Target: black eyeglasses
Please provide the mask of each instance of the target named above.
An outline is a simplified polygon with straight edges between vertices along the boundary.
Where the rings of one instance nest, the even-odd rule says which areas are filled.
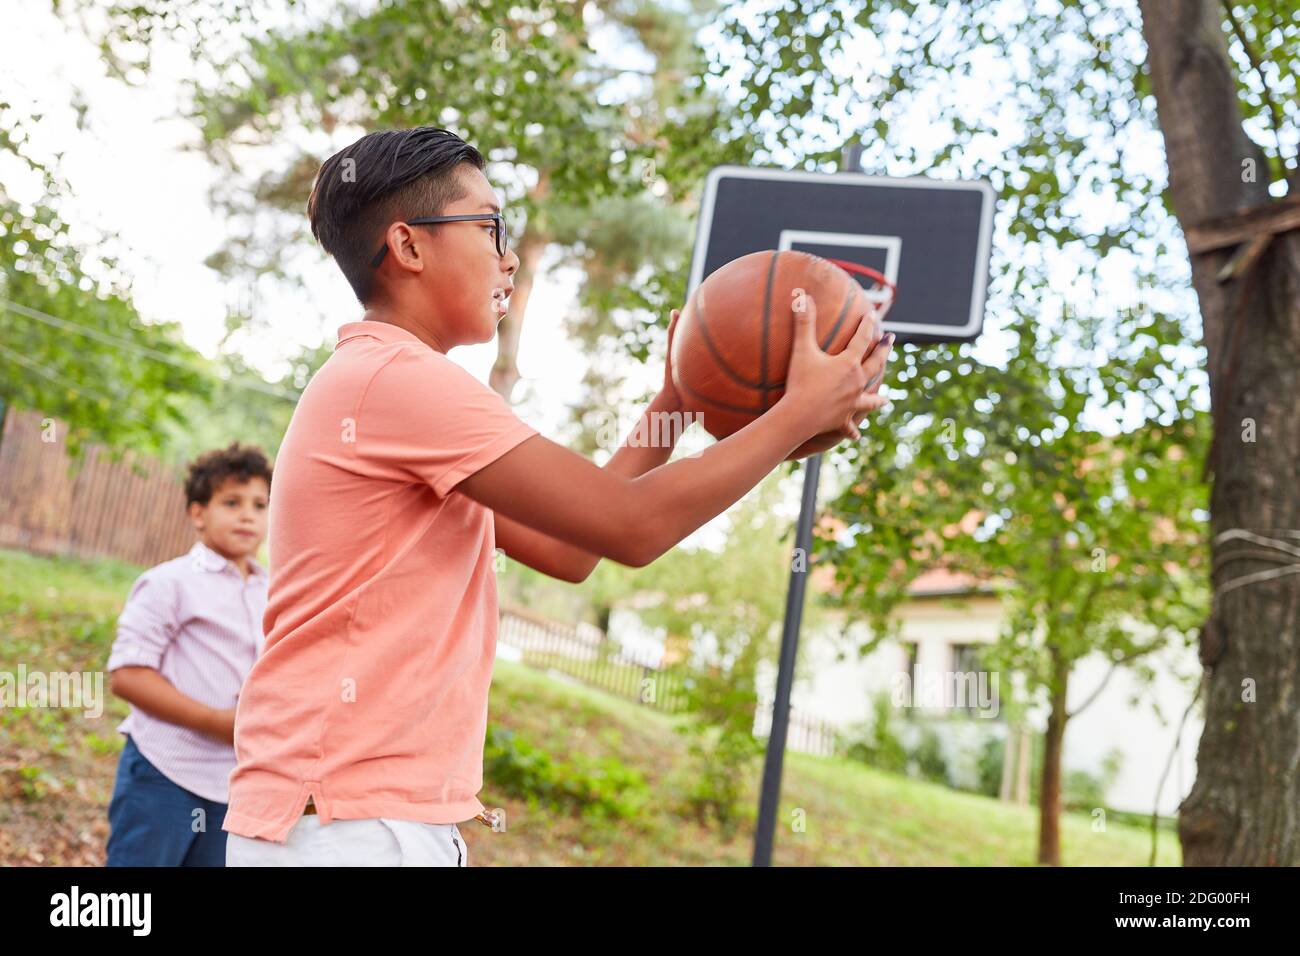
[[[407,220],[407,225],[418,225],[468,221],[491,221],[495,222],[494,238],[498,255],[504,257],[507,243],[503,216],[499,213],[484,213],[429,217],[421,217]],[[370,263],[373,268],[379,266],[388,250],[386,242]]]

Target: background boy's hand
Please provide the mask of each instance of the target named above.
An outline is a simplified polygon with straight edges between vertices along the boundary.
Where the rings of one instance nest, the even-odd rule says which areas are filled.
[[[234,727],[236,707],[224,709],[215,709],[212,716],[212,723],[210,735],[224,743],[234,745]]]

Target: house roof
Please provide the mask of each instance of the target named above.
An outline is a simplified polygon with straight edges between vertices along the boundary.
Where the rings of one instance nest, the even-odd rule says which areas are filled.
[[[913,581],[908,590],[912,596],[928,596],[952,594],[964,594],[991,591],[988,582],[982,582],[972,575],[954,572],[941,568],[934,568],[924,572]]]
[[[991,593],[993,589],[989,582],[984,582],[971,575],[936,567],[923,572],[911,582],[907,592],[913,597],[927,597],[981,593]],[[827,562],[814,567],[812,581],[814,591],[822,593],[835,593],[835,567]]]

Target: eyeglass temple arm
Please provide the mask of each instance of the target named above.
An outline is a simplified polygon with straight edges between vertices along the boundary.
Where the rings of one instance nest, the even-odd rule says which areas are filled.
[[[436,224],[445,222],[462,221],[491,220],[496,224],[498,231],[504,232],[504,217],[499,214],[486,215],[482,214],[468,214],[464,215],[429,217],[420,217],[406,221],[408,225]],[[372,259],[370,264],[372,268],[378,267],[385,257],[388,247],[386,242]]]

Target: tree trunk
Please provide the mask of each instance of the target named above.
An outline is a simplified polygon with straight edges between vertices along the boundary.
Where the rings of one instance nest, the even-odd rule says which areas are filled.
[[[1201,659],[1208,672],[1205,726],[1198,750],[1197,780],[1179,812],[1184,865],[1300,865],[1300,575],[1288,575],[1218,593],[1201,636]],[[1208,361],[1215,435],[1210,527],[1215,536],[1235,527],[1271,537],[1300,527],[1300,234],[1295,231],[1277,235],[1251,272],[1221,283],[1216,274],[1237,250],[1228,248],[1192,256],[1192,280],[1200,302]],[[1172,205],[1184,230],[1225,214],[1269,203],[1266,157],[1244,132],[1218,3],[1211,0],[1140,0],[1150,73],[1167,154]],[[1240,576],[1280,566],[1258,549],[1243,551],[1252,556],[1221,562],[1241,544],[1229,542],[1213,545],[1215,591]],[[1243,172],[1252,162],[1255,182]]]
[[[1003,759],[999,789],[998,799],[1003,802],[1012,802],[1016,754],[1019,735],[1018,727],[1008,721],[1006,737],[1003,748]]]
[[[507,314],[498,325],[498,353],[489,376],[489,385],[509,402],[519,377],[517,358],[522,326],[537,270],[548,241],[547,236],[530,221],[516,251],[521,262],[513,278],[514,289]],[[549,179],[544,171],[539,174],[538,184],[529,191],[529,198],[535,203],[543,203],[549,193]]]
[[[1014,798],[1014,802],[1019,805],[1025,806],[1029,804],[1031,791],[1030,780],[1033,746],[1033,734],[1029,724],[1024,724],[1019,731],[1019,754]]]
[[[1041,770],[1039,802],[1040,814],[1038,864],[1060,866],[1060,819],[1062,807],[1061,769],[1064,734],[1068,718],[1066,707],[1069,673],[1069,665],[1056,648],[1049,648],[1052,661],[1052,681],[1050,699],[1050,709],[1045,736],[1043,762]]]

